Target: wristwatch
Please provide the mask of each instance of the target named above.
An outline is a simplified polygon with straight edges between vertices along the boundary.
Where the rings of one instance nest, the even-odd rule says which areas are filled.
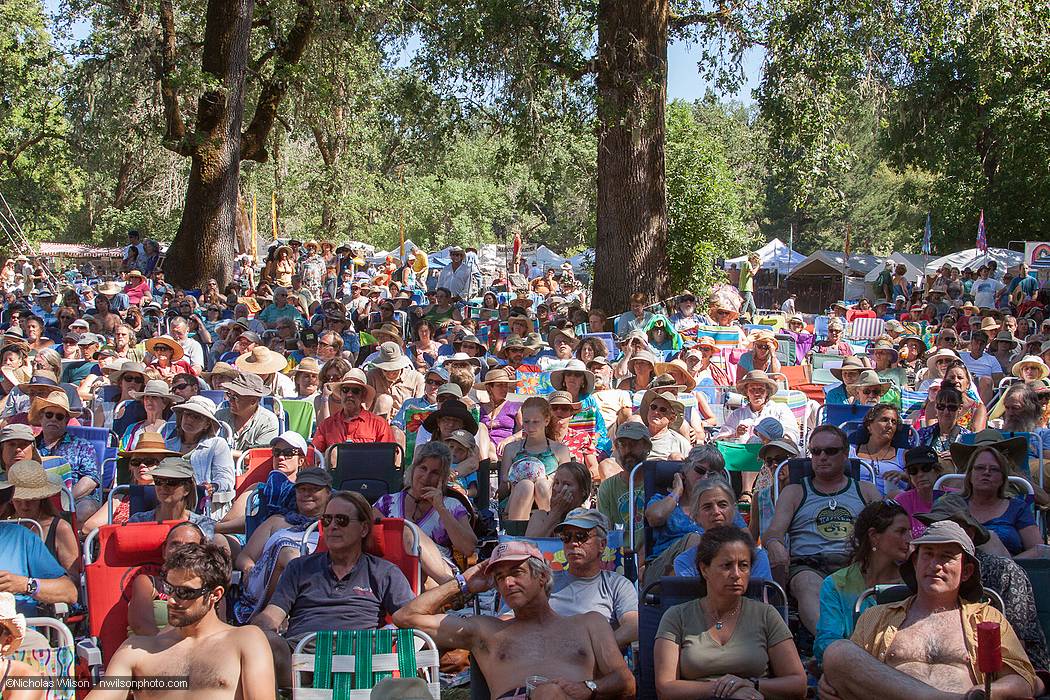
[[[598,689],[597,683],[592,680],[587,680],[583,683],[591,692],[591,697],[592,699],[596,697]]]
[[[460,593],[466,595],[469,591],[468,584],[465,578],[462,574],[457,573],[454,577],[459,587]]]
[[[755,689],[758,690],[759,688],[759,678],[757,677],[752,677],[748,679]]]
[[[36,594],[39,588],[39,580],[35,578],[28,578],[26,586],[26,594],[33,596]]]

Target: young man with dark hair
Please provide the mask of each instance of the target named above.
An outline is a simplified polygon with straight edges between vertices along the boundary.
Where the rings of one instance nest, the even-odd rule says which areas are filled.
[[[175,700],[203,697],[216,698],[273,698],[275,694],[274,663],[265,634],[255,626],[233,627],[220,620],[216,613],[216,606],[229,586],[231,563],[228,553],[212,543],[179,545],[170,552],[163,571],[163,586],[167,595],[169,628],[154,636],[132,636],[118,649],[106,670],[107,677],[128,677],[136,679],[186,678],[188,688],[144,687],[133,690],[136,700],[152,698]],[[129,688],[107,688],[95,689],[89,696],[92,700],[125,699]]]

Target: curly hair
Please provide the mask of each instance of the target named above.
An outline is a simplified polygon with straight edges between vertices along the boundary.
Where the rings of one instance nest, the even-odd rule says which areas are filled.
[[[866,573],[869,567],[872,550],[870,534],[873,529],[876,534],[883,534],[892,524],[897,515],[908,515],[903,507],[889,499],[870,503],[859,513],[855,521],[851,542],[853,552],[850,563],[859,563],[862,572]]]
[[[230,555],[222,548],[210,541],[198,544],[190,543],[179,545],[170,550],[164,565],[164,570],[169,571],[178,569],[191,572],[202,580],[202,587],[212,590],[218,587],[228,588],[231,574],[231,562]]]

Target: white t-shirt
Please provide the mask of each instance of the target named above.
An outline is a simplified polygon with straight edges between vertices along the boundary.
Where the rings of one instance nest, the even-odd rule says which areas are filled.
[[[991,278],[975,280],[972,286],[972,292],[974,296],[974,304],[981,308],[995,308],[995,295],[1004,287],[1003,283]]]
[[[986,352],[982,354],[979,358],[974,358],[968,351],[962,353],[961,359],[971,373],[977,377],[992,377],[993,374],[1003,374],[1004,371],[1000,362],[996,357]]]

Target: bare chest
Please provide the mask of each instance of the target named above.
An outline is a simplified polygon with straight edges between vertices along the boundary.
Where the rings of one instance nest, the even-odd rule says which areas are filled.
[[[908,625],[897,632],[886,654],[886,664],[945,691],[962,688],[969,688],[973,682],[970,671],[970,659],[958,610],[936,614]]]
[[[240,683],[240,656],[236,646],[219,640],[205,642],[184,640],[167,649],[142,656],[135,667],[135,675],[142,677],[178,677],[187,678],[190,690],[225,690],[232,693]]]

